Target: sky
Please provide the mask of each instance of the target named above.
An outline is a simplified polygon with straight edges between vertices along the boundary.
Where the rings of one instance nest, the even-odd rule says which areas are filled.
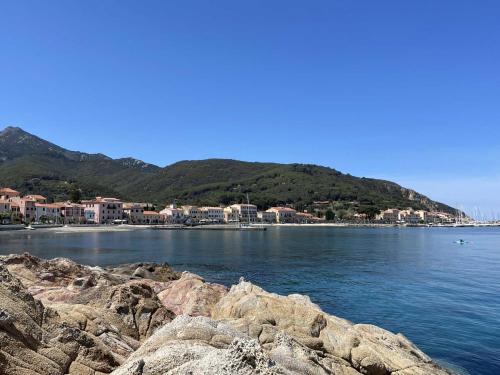
[[[491,216],[500,211],[500,2],[496,0],[423,0],[233,1],[159,1],[95,0],[77,1],[16,1],[0,4],[0,128],[13,124],[66,148],[88,152],[101,152],[113,157],[130,156],[162,166],[184,159],[229,158],[253,161],[296,162],[326,165],[352,175],[390,179],[451,205]]]

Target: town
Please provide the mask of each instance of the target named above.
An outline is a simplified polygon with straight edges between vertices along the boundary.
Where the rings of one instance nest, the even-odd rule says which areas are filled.
[[[76,202],[57,202],[49,203],[47,197],[35,194],[22,196],[20,192],[10,188],[0,188],[0,224],[131,224],[142,225],[177,224],[189,225],[245,223],[282,224],[303,224],[322,223],[340,221],[329,208],[330,202],[315,202],[311,211],[300,212],[292,207],[272,207],[266,210],[259,211],[256,205],[240,203],[225,206],[202,206],[186,205],[178,206],[175,202],[160,210],[155,210],[153,204],[127,202],[111,197],[97,197],[93,199]],[[431,212],[423,210],[389,208],[381,211],[371,220],[364,214],[354,213],[342,222],[419,225],[428,224],[449,224],[457,222],[457,216],[442,212]]]

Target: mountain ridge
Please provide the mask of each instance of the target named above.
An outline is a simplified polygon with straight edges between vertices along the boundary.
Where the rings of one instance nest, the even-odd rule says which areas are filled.
[[[0,185],[10,186],[24,193],[38,193],[48,195],[56,199],[66,199],[74,189],[81,191],[81,196],[110,195],[129,200],[144,201],[161,204],[177,199],[182,203],[205,204],[231,203],[244,201],[245,194],[249,193],[253,202],[261,208],[281,204],[292,205],[300,209],[308,207],[315,201],[327,201],[344,202],[344,208],[354,207],[359,211],[373,213],[377,210],[392,207],[438,210],[454,213],[455,209],[442,203],[436,202],[412,189],[405,188],[391,181],[352,176],[328,167],[310,164],[286,164],[267,162],[253,162],[216,158],[200,160],[183,160],[161,167],[130,157],[114,159],[101,153],[93,154],[68,150],[27,132],[18,127],[8,127],[0,132]]]

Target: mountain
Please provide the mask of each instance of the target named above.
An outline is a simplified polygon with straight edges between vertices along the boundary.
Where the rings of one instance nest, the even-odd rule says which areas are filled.
[[[24,193],[37,193],[49,196],[56,200],[67,198],[72,191],[80,190],[82,198],[100,195],[116,196],[127,200],[152,202],[162,205],[175,199],[182,203],[205,204],[230,203],[244,201],[247,192],[251,200],[261,208],[279,204],[290,204],[300,208],[308,207],[315,201],[336,201],[336,206],[345,209],[354,208],[359,211],[372,213],[378,210],[390,207],[434,209],[455,213],[454,208],[432,200],[416,192],[389,181],[351,176],[327,167],[307,164],[288,164],[249,162],[225,159],[211,159],[178,162],[163,168],[132,158],[113,159],[103,154],[91,154],[67,150],[16,127],[8,127],[0,132],[0,185],[16,188]]]

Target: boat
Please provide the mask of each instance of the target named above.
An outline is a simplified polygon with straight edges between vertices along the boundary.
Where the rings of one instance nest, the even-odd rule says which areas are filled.
[[[33,228],[31,224],[28,225],[24,228],[27,230],[35,230],[34,226]]]

